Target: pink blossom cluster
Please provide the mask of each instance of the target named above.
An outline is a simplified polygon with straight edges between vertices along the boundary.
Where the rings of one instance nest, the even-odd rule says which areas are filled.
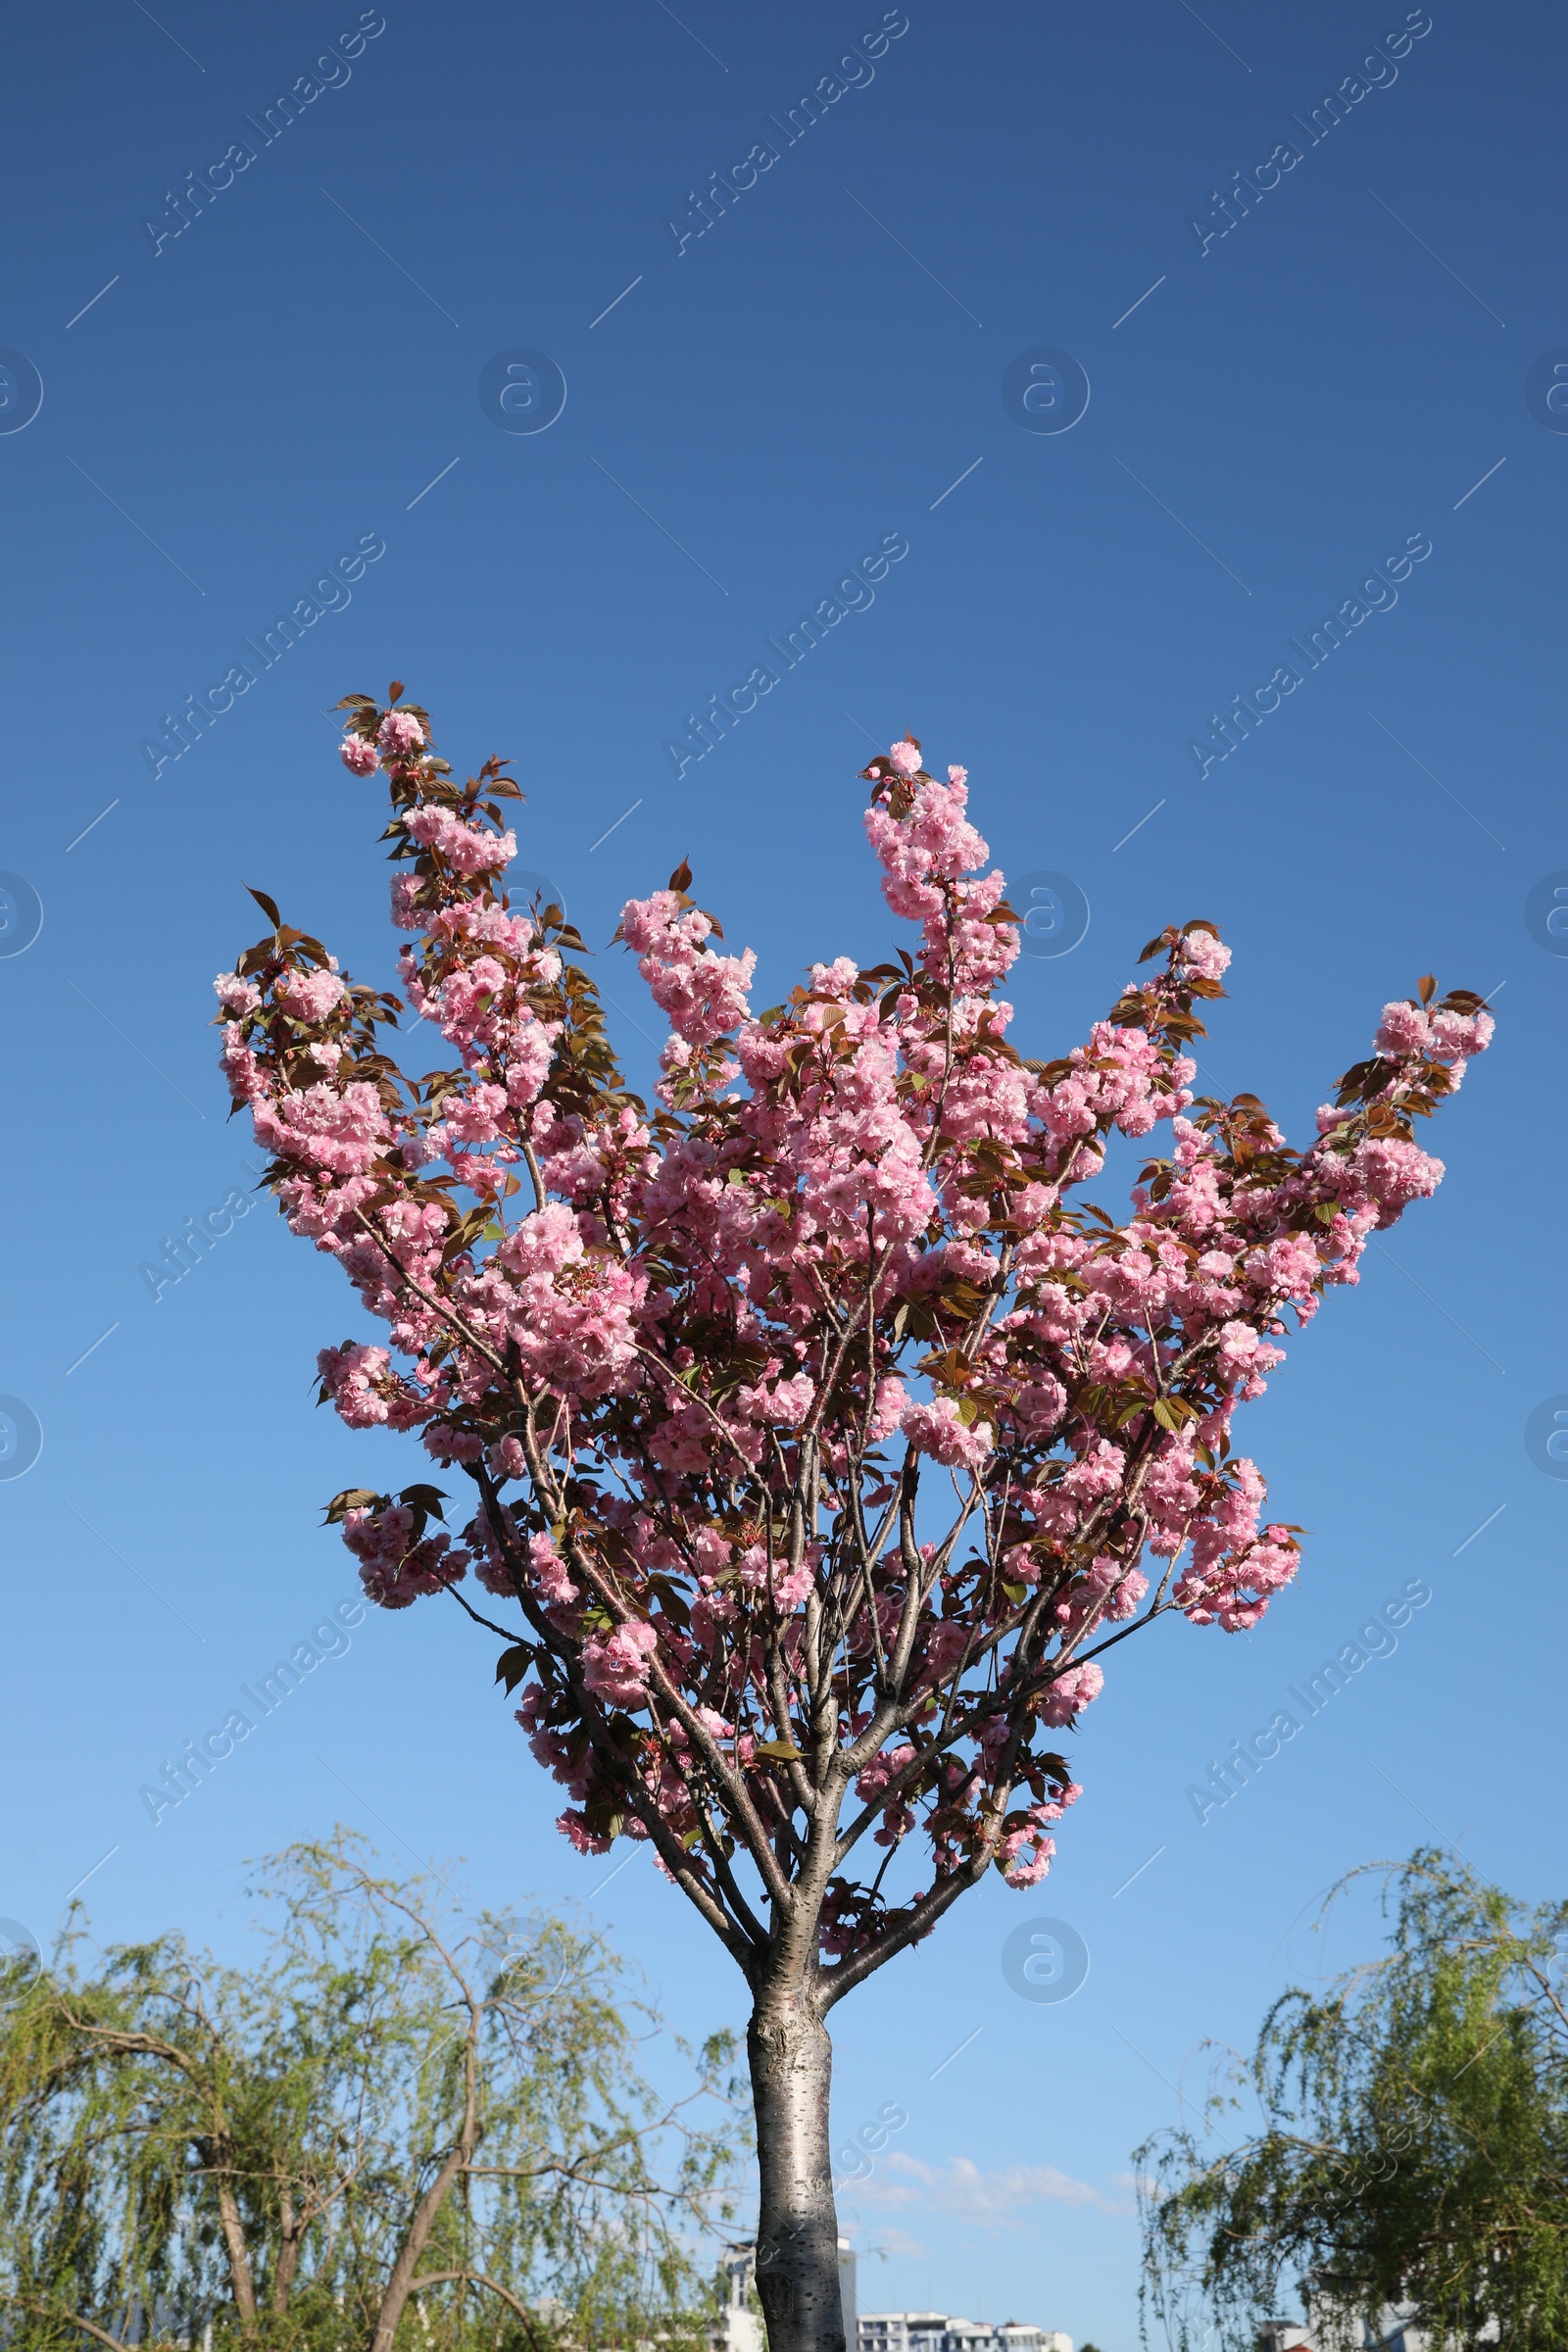
[[[360,1564],[361,1579],[368,1598],[389,1609],[407,1608],[417,1597],[440,1592],[462,1580],[467,1565],[467,1554],[452,1548],[450,1538],[443,1534],[416,1540],[415,1512],[406,1506],[396,1505],[378,1514],[363,1509],[350,1509],[341,1520],[344,1541]]]
[[[1101,1693],[1109,1642],[1167,1613],[1233,1632],[1253,1628],[1299,1565],[1297,1532],[1268,1517],[1262,1473],[1230,1444],[1236,1406],[1258,1396],[1329,1289],[1355,1283],[1366,1240],[1443,1177],[1413,1135],[1491,1039],[1491,1015],[1466,992],[1393,1004],[1303,1152],[1292,1149],[1256,1099],[1196,1099],[1197,1007],[1221,996],[1231,954],[1207,922],[1170,928],[1085,1042],[1048,1062],[1019,1054],[1001,984],[1019,952],[1018,924],[969,813],[966,771],[928,776],[912,737],[870,765],[866,829],[890,910],[917,928],[913,951],[883,966],[818,962],[781,1007],[753,1011],[754,956],[721,954],[685,872],[623,909],[619,933],[669,1026],[655,1108],[625,1087],[577,936],[556,911],[512,906],[500,761],[460,787],[435,750],[427,717],[354,700],[344,760],[389,790],[403,999],[350,982],[318,944],[280,922],[218,981],[226,1077],[271,1157],[269,1179],[293,1229],[338,1260],[384,1340],[322,1350],[320,1386],[348,1427],[409,1432],[473,1494],[460,1544],[424,1528],[431,1502],[340,1496],[334,1508],[371,1595],[390,1608],[440,1593],[506,1640],[501,1665],[533,1752],[569,1794],[561,1830],[584,1853],[637,1836],[739,1955],[803,1902],[845,1982],[930,1928],[956,1894],[993,1866],[1015,1887],[1039,1884],[1079,1783],[1052,1745]],[[1117,1133],[1150,1152],[1122,1224],[1081,1198]],[[440,1033],[451,1066],[414,1079],[384,1050],[405,1004]],[[857,1878],[861,1838],[880,1858]]]
[[[346,736],[340,748],[340,755],[344,764],[353,774],[365,776],[374,772],[379,763],[376,746],[357,735],[351,734]]]

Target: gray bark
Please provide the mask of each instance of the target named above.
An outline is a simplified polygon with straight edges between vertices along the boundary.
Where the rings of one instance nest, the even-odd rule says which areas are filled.
[[[747,2034],[760,2177],[756,2277],[771,2352],[847,2352],[838,2272],[838,2228],[831,2177],[829,2104],[832,2053],[828,2033],[808,1997],[798,1993],[759,2000]]]
[[[411,2294],[416,2291],[418,2266],[452,2185],[472,2161],[484,2130],[478,2114],[478,2076],[476,2042],[481,2013],[470,2008],[465,2074],[466,2083],[464,2116],[458,2140],[448,2153],[432,2182],[419,2201],[409,2224],[384,2293],[368,2352],[390,2352]]]

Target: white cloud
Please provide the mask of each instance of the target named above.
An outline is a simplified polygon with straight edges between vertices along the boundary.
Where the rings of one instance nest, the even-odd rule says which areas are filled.
[[[932,2166],[899,2151],[888,2155],[882,2175],[857,2184],[857,2201],[889,2212],[936,2212],[997,2231],[1020,2228],[1031,2207],[1047,2202],[1121,2215],[1130,2209],[1052,2166],[1017,2166],[986,2173],[967,2157],[951,2158],[946,2166]]]
[[[930,2250],[924,2243],[894,2224],[879,2221],[875,2229],[876,2245],[861,2248],[862,2258],[874,2255],[921,2260],[930,2259]],[[861,2300],[865,2302],[868,2290],[866,2278],[862,2275],[859,2290]]]

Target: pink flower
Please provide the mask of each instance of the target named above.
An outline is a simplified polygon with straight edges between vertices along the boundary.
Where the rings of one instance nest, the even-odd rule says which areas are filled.
[[[1444,1058],[1460,1058],[1479,1054],[1488,1048],[1494,1030],[1494,1018],[1485,1009],[1469,1016],[1449,1010],[1439,1010],[1430,1017],[1434,1052]]]
[[[364,777],[373,772],[379,763],[375,747],[359,734],[350,734],[345,737],[340,750],[340,756],[344,765],[354,774]]]
[[[254,1106],[264,1101],[268,1090],[268,1077],[257,1055],[245,1042],[243,1034],[238,1021],[229,1021],[224,1028],[220,1062],[229,1084],[232,1098],[236,1104],[243,1102]]]
[[[574,1212],[563,1202],[552,1202],[530,1214],[511,1233],[501,1251],[503,1262],[520,1283],[536,1275],[552,1276],[582,1258],[585,1249]]]
[[[1303,1295],[1309,1291],[1322,1269],[1314,1238],[1306,1235],[1290,1234],[1277,1237],[1261,1253],[1261,1266],[1271,1287],[1292,1297]]]
[[[957,1403],[951,1396],[940,1396],[928,1404],[909,1405],[899,1423],[904,1435],[916,1451],[928,1455],[946,1467],[981,1468],[993,1449],[993,1430],[988,1422],[964,1423]]]
[[[426,739],[419,721],[410,710],[391,710],[387,712],[380,722],[377,739],[383,749],[398,759],[422,747]]]
[[[1030,1888],[1041,1883],[1048,1874],[1056,1849],[1054,1838],[1026,1830],[1008,1834],[1002,1841],[999,1857],[1003,1862],[1004,1882],[1011,1888],[1017,1890]]]
[[[1351,1156],[1351,1167],[1381,1210],[1379,1225],[1393,1224],[1409,1200],[1432,1195],[1444,1177],[1444,1162],[1422,1152],[1414,1143],[1396,1138],[1373,1138],[1363,1141]]]
[[[241,980],[232,972],[218,975],[213,984],[221,1009],[232,1018],[242,1017],[260,1006],[262,1000],[260,991],[250,980]]]
[[[698,1049],[712,1044],[750,1016],[747,994],[757,962],[754,951],[737,957],[719,956],[705,949],[712,928],[710,919],[698,908],[681,906],[679,894],[665,889],[643,901],[630,900],[621,911],[621,936],[640,958],[639,969],[660,1007],[668,1015],[679,1040]]]
[[[1021,1826],[1006,1833],[998,1851],[1006,1885],[1015,1889],[1032,1887],[1043,1881],[1055,1854],[1055,1842],[1046,1832],[1048,1825],[1054,1825],[1082,1792],[1080,1785],[1073,1783],[1064,1788],[1057,1798],[1030,1806]]]
[[[1054,1680],[1041,1702],[1040,1710],[1042,1721],[1054,1728],[1061,1728],[1072,1722],[1078,1712],[1096,1698],[1103,1688],[1103,1671],[1097,1662],[1091,1662],[1069,1669]]]
[[[508,1106],[506,1092],[492,1084],[480,1082],[473,1085],[466,1096],[449,1096],[444,1123],[452,1136],[465,1143],[481,1144],[493,1141],[503,1132]]]
[[[1044,1379],[1021,1387],[1016,1401],[1016,1410],[1020,1424],[1027,1435],[1036,1438],[1049,1434],[1060,1421],[1066,1405],[1066,1393],[1060,1382],[1048,1374]]]
[[[1255,1359],[1262,1344],[1259,1335],[1250,1325],[1239,1320],[1233,1320],[1224,1324],[1218,1332],[1216,1352],[1219,1365],[1224,1373],[1231,1376],[1250,1367]]]
[[[520,1480],[526,1473],[526,1458],[522,1446],[515,1436],[506,1435],[490,1447],[487,1458],[492,1477],[499,1483],[511,1480]]]
[[[385,1392],[390,1366],[388,1349],[349,1343],[341,1348],[320,1350],[317,1368],[343,1420],[351,1427],[368,1427],[386,1423],[389,1409]]]
[[[252,1111],[258,1140],[284,1157],[295,1157],[340,1175],[358,1174],[369,1166],[386,1138],[387,1122],[377,1090],[368,1083],[359,1080],[340,1092],[325,1082],[280,1096],[275,1105],[258,1100]]]
[[[423,847],[437,852],[462,875],[490,872],[511,862],[516,854],[515,836],[510,831],[498,835],[467,825],[448,809],[428,804],[417,808],[408,822],[411,836]]]
[[[770,1390],[759,1389],[749,1393],[746,1407],[749,1419],[783,1426],[794,1426],[805,1420],[815,1399],[816,1386],[808,1375],[801,1373],[788,1380],[781,1380]]]
[[[881,1750],[858,1775],[856,1784],[856,1792],[864,1803],[879,1796],[891,1779],[914,1758],[916,1751],[911,1745],[902,1744],[896,1748]]]
[[[1377,1053],[1396,1059],[1426,1053],[1431,1043],[1431,1031],[1427,1014],[1416,1004],[1406,1002],[1386,1004],[1373,1043]]]
[[[1202,927],[1188,930],[1184,936],[1180,952],[1181,958],[1191,973],[1205,980],[1218,981],[1232,962],[1232,951],[1223,945],[1215,933]]]
[[[903,1381],[896,1378],[884,1378],[878,1382],[868,1431],[869,1443],[879,1445],[898,1428],[909,1402]]]
[[[920,772],[922,761],[920,748],[907,738],[894,745],[889,756],[890,763],[898,774],[906,779]]]
[[[568,1809],[557,1818],[556,1826],[572,1844],[578,1853],[585,1855],[598,1855],[609,1851],[612,1841],[609,1838],[593,1833],[587,1828],[585,1816],[575,1809]]]
[[[609,1636],[594,1636],[584,1642],[582,1653],[583,1680],[588,1689],[617,1707],[637,1709],[646,1697],[652,1659],[659,1641],[653,1625],[641,1620],[620,1625]]]
[[[346,993],[342,982],[336,973],[328,969],[319,969],[310,973],[295,971],[277,989],[277,1003],[283,1010],[296,1018],[316,1022],[325,1019],[342,1002]]]
[[[577,1588],[571,1584],[565,1563],[561,1558],[549,1534],[539,1534],[530,1539],[529,1555],[538,1589],[547,1605],[558,1608],[567,1606],[578,1597]],[[651,1634],[652,1628],[642,1627],[638,1631]],[[515,1440],[507,1442],[515,1445]]]

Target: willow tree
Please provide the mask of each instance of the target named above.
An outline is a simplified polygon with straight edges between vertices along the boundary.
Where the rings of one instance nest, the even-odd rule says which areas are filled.
[[[1440,1849],[1422,1850],[1388,1876],[1396,1915],[1387,1955],[1346,1974],[1325,1995],[1291,1989],[1267,2013],[1250,2067],[1214,2099],[1205,2130],[1164,2133],[1136,2152],[1143,2178],[1147,2303],[1186,2351],[1200,2342],[1193,2314],[1212,2308],[1228,2343],[1250,2352],[1259,2324],[1280,2308],[1282,2281],[1295,2272],[1312,2308],[1313,2342],[1361,2342],[1363,2320],[1382,2338],[1396,2313],[1442,2352],[1557,2352],[1568,2332],[1568,2014],[1564,1994],[1568,1901],[1528,1908],[1483,1883]],[[1229,2146],[1228,2116],[1252,2103],[1261,2125]]]
[[[751,1010],[755,957],[717,954],[686,867],[623,911],[619,930],[670,1029],[652,1109],[623,1084],[578,937],[555,907],[510,906],[504,804],[521,796],[494,757],[461,786],[396,685],[387,708],[350,696],[345,764],[387,785],[403,996],[455,1055],[420,1075],[383,1050],[403,1001],[356,982],[259,893],[270,928],[219,982],[228,1083],[271,1157],[266,1178],[294,1231],[336,1258],[388,1344],[351,1340],[319,1355],[322,1391],[350,1426],[411,1433],[474,1494],[458,1541],[436,1526],[446,1493],[419,1479],[395,1495],[348,1489],[331,1505],[373,1599],[393,1609],[435,1595],[488,1632],[530,1747],[569,1794],[559,1826],[584,1854],[639,1838],[744,1972],[760,2175],[758,2280],[774,2352],[843,2352],[828,2132],[828,2012],[996,1869],[1013,1888],[1039,1884],[1077,1785],[1057,1740],[1102,1689],[1105,1651],[1167,1613],[1233,1632],[1254,1626],[1298,1563],[1294,1530],[1263,1518],[1264,1479],[1230,1444],[1235,1405],[1261,1393],[1286,1330],[1355,1274],[1367,1239],[1443,1174],[1411,1135],[1489,1040],[1491,1018],[1467,992],[1394,1004],[1304,1152],[1291,1149],[1256,1098],[1195,1099],[1191,1044],[1231,957],[1208,921],[1172,925],[1144,952],[1152,967],[1070,1053],[1046,1062],[1018,1054],[999,986],[1019,950],[1017,924],[967,812],[964,770],[931,776],[912,738],[870,764],[866,827],[889,909],[916,932],[890,963],[817,962],[783,1004]],[[1124,1224],[1085,1198],[1112,1133],[1143,1140],[1165,1122],[1170,1148],[1145,1167]]]
[[[587,2347],[662,2331],[694,2343],[703,2294],[694,2260],[728,2152],[724,2042],[709,2045],[679,2095],[655,2093],[638,2065],[656,2020],[633,2000],[613,1955],[555,1916],[466,1916],[441,1885],[378,1876],[341,1832],[333,1844],[293,1847],[266,1869],[261,1887],[270,1898],[254,1961],[223,1968],[174,1936],[107,1951],[88,1967],[85,1928],[74,1922],[53,1961],[0,2012],[0,2298],[9,2352],[79,2352],[80,2342],[196,2341],[206,2325],[233,2352],[382,2352],[415,2341],[422,2352],[489,2352],[501,2340],[544,2352],[563,2334]]]

